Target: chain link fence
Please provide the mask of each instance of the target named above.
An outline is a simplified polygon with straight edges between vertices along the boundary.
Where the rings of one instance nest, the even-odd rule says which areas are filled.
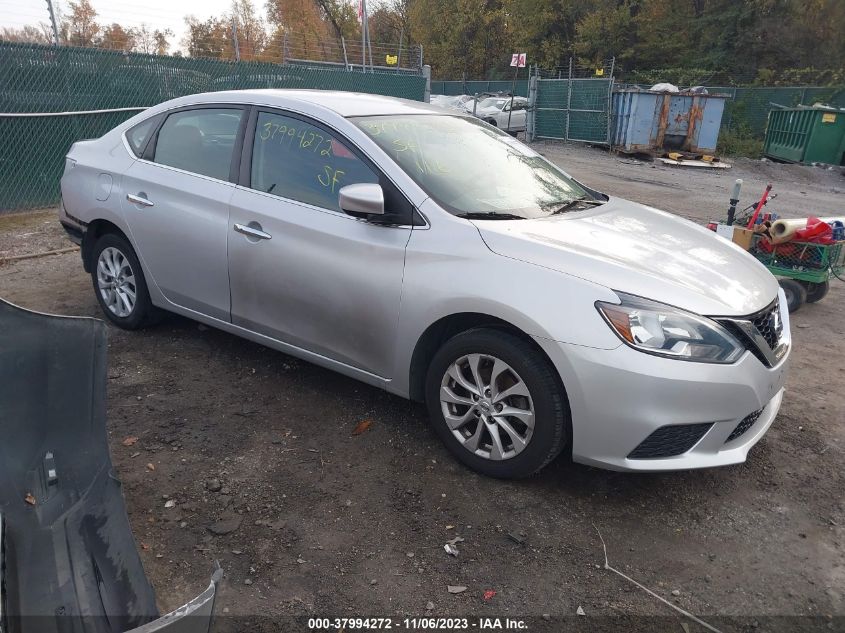
[[[818,102],[840,108],[845,107],[845,87],[756,87],[706,86],[709,93],[727,95],[726,109],[722,122],[723,128],[741,132],[753,138],[760,139],[764,138],[769,111],[773,108],[812,104]],[[510,82],[506,81],[431,81],[431,94],[455,95],[489,91],[510,91]],[[541,86],[538,91],[538,108],[567,99],[570,91],[566,71],[540,71]],[[585,109],[602,109],[604,101],[599,84],[591,83],[576,79],[573,83],[571,92],[577,104]],[[563,138],[559,134],[564,133],[567,117],[562,113],[567,108],[558,108],[561,112],[555,115],[546,115],[550,133],[554,134],[553,138]],[[518,81],[515,94],[529,97],[528,81]],[[595,134],[600,131],[593,120],[594,133],[580,134],[594,140]],[[651,85],[637,84],[616,84],[617,87],[634,86],[646,89]],[[540,125],[538,121],[537,136],[543,136]],[[556,79],[562,80],[557,84],[548,82]],[[593,77],[601,82],[602,77]],[[580,104],[582,98],[586,103]]]
[[[0,42],[0,157],[0,211],[53,206],[59,200],[59,181],[68,149],[77,140],[98,137],[141,110],[175,97],[202,92],[252,88],[299,88],[345,90],[424,100],[427,78],[420,73],[389,71],[362,72],[329,66],[314,66],[305,62],[282,64],[253,61],[239,62],[171,56],[160,56],[95,49]]]
[[[605,144],[609,143],[611,118],[614,60],[609,60],[598,67],[576,66],[571,59],[567,71],[550,73],[534,68],[532,82],[536,87],[530,99],[533,122],[529,140],[539,139],[556,139]]]

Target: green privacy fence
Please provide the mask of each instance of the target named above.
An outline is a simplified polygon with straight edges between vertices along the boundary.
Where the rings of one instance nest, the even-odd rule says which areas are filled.
[[[74,141],[99,136],[144,108],[180,96],[201,92],[250,88],[300,88],[356,91],[420,100],[424,98],[426,79],[421,74],[348,71],[341,69],[249,61],[243,62],[147,55],[95,49],[0,42],[0,149],[0,211],[50,206],[57,203],[64,156]],[[90,112],[100,110],[118,110],[122,108],[133,110],[102,112]]]
[[[724,87],[707,88],[712,93],[728,94],[731,98],[727,102],[722,124],[724,128],[747,131],[753,137],[762,139],[765,133],[769,111],[778,106],[791,107],[801,104],[808,105],[819,102],[836,107],[845,107],[845,88],[803,87],[742,88]]]
[[[836,107],[845,107],[845,87],[753,87],[707,86],[707,90],[712,94],[723,94],[728,95],[722,126],[729,129],[740,130],[751,136],[762,139],[764,135],[768,112],[777,106],[792,107],[800,104],[811,105],[817,101]],[[452,95],[491,91],[510,91],[510,81],[431,81],[431,93]],[[566,116],[561,113],[546,118],[551,129],[565,127]],[[518,81],[515,93],[527,97],[527,81]],[[546,84],[548,99],[553,98],[566,87],[551,88],[552,84]],[[543,100],[542,87],[538,92],[538,103]],[[579,90],[573,85],[573,96]],[[595,98],[587,94],[584,99]],[[549,135],[554,138],[563,138],[556,135]],[[542,136],[539,131],[540,127],[538,122],[538,136]],[[645,84],[638,87],[649,88]]]
[[[538,79],[535,109],[534,137],[598,143],[608,143],[610,130],[611,95],[612,79],[582,79]]]

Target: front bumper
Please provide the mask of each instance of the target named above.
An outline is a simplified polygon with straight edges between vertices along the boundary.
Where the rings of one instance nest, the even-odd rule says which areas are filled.
[[[611,351],[536,339],[559,371],[569,399],[572,418],[572,457],[578,462],[620,471],[664,471],[703,468],[744,462],[749,450],[765,433],[774,421],[782,401],[790,348],[775,367],[769,368],[749,352],[733,365],[723,365],[681,361],[645,354],[622,344]],[[631,458],[631,453],[656,431],[669,425],[708,425],[700,438],[680,454],[665,457]],[[739,436],[729,437],[746,417],[754,422]]]

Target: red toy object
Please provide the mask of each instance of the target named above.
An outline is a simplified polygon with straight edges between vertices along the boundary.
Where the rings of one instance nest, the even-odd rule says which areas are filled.
[[[806,228],[795,231],[793,241],[817,243],[822,244],[830,244],[834,243],[832,226],[816,217],[811,217],[808,219]]]

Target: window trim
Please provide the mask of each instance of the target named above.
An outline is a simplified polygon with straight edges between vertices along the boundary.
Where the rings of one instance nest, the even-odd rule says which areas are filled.
[[[157,132],[161,121],[156,119],[161,119],[163,113],[158,113],[142,120],[124,131],[123,136],[125,143],[131,154],[136,159],[141,159],[144,155],[146,148],[149,144]],[[149,122],[153,123],[152,124],[151,130],[142,144],[137,153],[136,153],[129,138],[130,132],[140,126]]]
[[[143,154],[138,159],[161,168],[172,169],[182,173],[215,181],[236,184],[239,164],[246,126],[246,122],[250,117],[252,106],[240,103],[210,103],[194,104],[174,108],[152,116],[160,118],[155,127],[154,132],[147,141]],[[223,109],[240,110],[243,114],[241,118],[233,147],[229,173],[227,179],[222,179],[177,167],[155,162],[154,157],[160,131],[169,117],[180,112],[210,109],[216,110]]]
[[[299,205],[303,205],[351,219],[363,220],[375,225],[421,228],[428,226],[427,221],[408,198],[383,169],[382,169],[344,133],[308,115],[278,107],[263,105],[253,105],[249,115],[241,150],[239,174],[235,184],[252,192],[270,196],[274,199],[288,201]],[[402,197],[410,211],[410,217],[403,217],[398,225],[380,221],[376,219],[358,218],[340,210],[331,209],[274,193],[268,194],[252,187],[251,182],[252,161],[256,128],[259,114],[265,113],[294,119],[317,128],[337,139],[376,175],[380,184],[385,180]]]

